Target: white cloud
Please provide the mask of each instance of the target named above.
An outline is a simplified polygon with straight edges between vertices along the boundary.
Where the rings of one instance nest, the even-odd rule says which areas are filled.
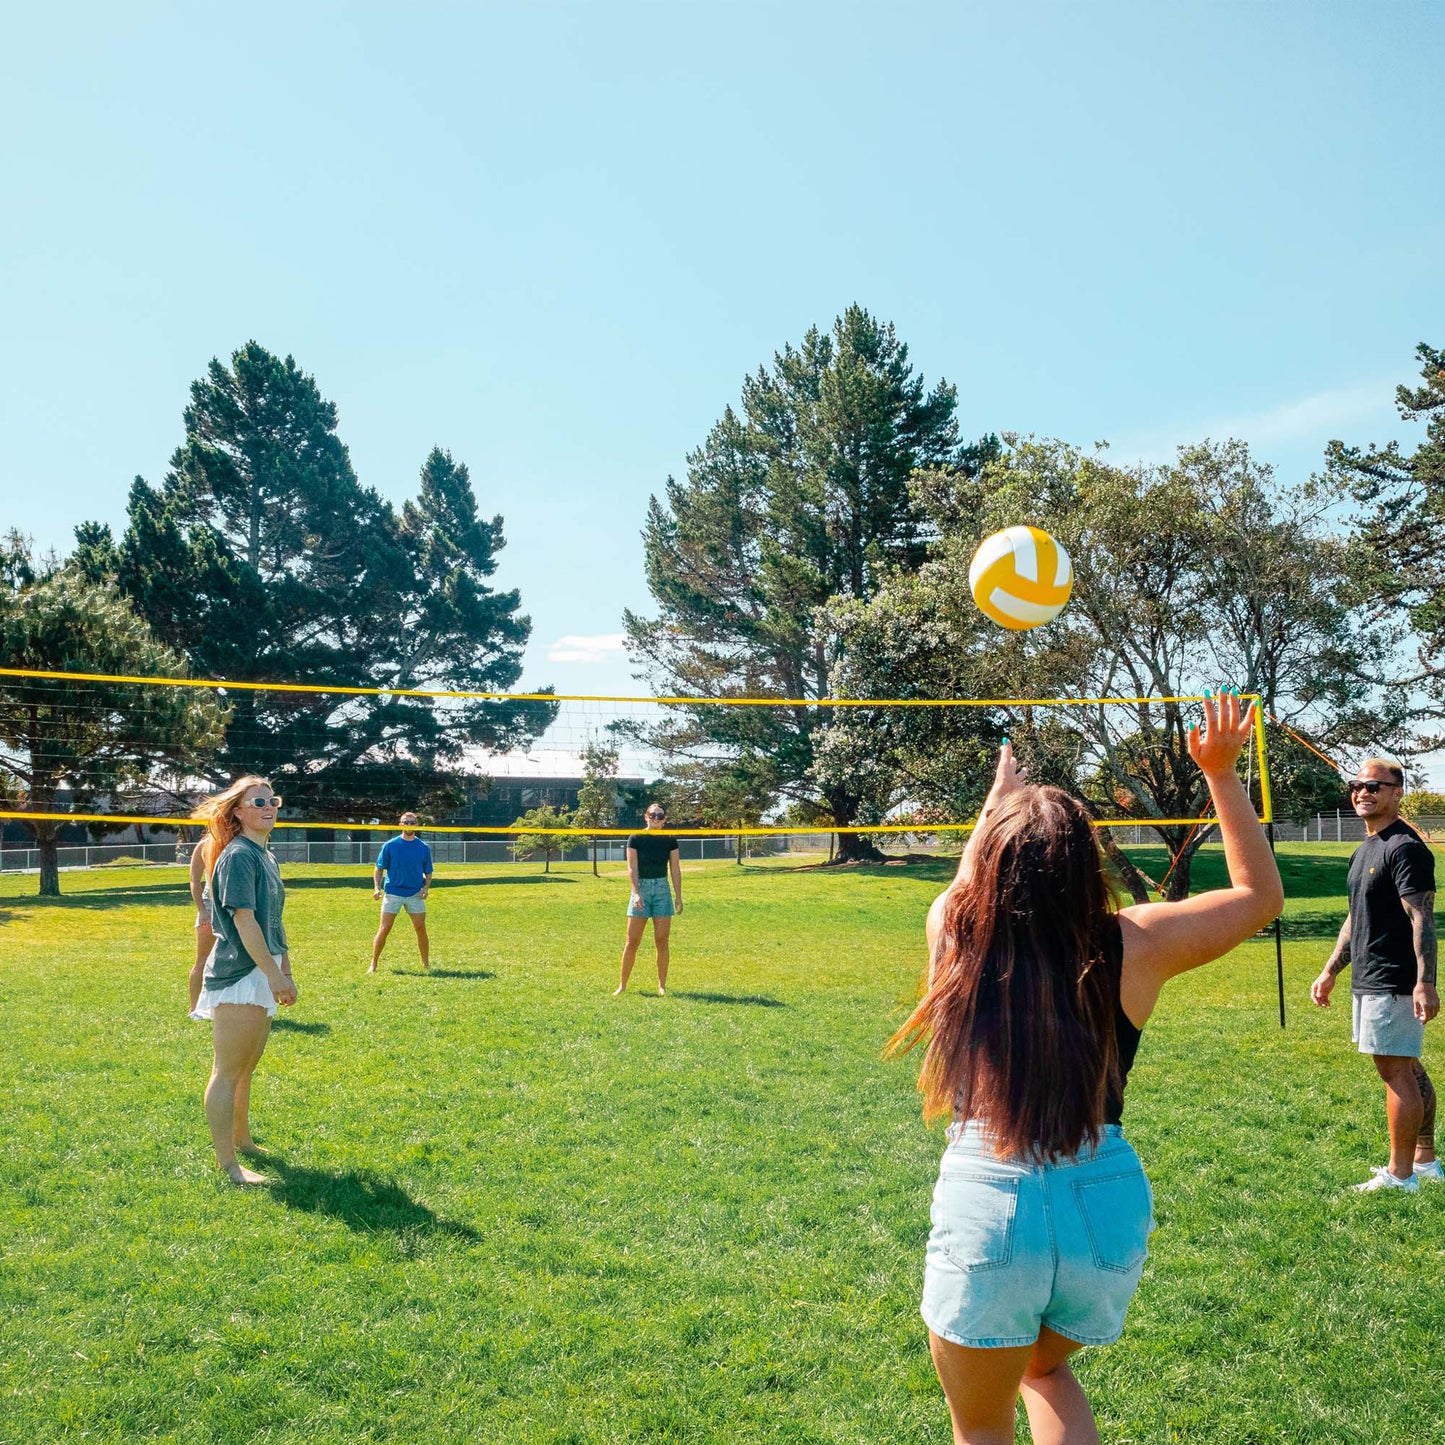
[[[1238,437],[1257,450],[1298,446],[1316,446],[1322,451],[1325,442],[1334,437],[1350,438],[1352,429],[1369,420],[1388,425],[1398,420],[1393,401],[1398,378],[1381,378],[1334,388],[1252,412],[1206,420],[1157,426],[1110,439],[1109,457],[1121,465],[1138,460],[1146,463],[1173,462],[1178,446],[1195,443],[1207,437],[1217,441]]]
[[[546,654],[549,662],[598,663],[614,660],[625,655],[626,634],[621,633],[596,635],[566,635],[551,644]]]

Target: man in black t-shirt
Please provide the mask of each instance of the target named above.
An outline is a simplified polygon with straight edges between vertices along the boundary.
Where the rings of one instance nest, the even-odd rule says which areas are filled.
[[[626,942],[622,956],[620,981],[614,997],[625,991],[648,918],[652,919],[657,958],[659,996],[665,994],[670,954],[669,947],[671,920],[683,909],[679,843],[676,838],[662,831],[666,816],[665,806],[654,801],[645,812],[646,831],[629,836],[625,849],[631,887]]]
[[[1370,1054],[1385,1085],[1390,1143],[1390,1162],[1356,1189],[1366,1192],[1392,1188],[1416,1190],[1421,1182],[1442,1181],[1442,1169],[1434,1150],[1435,1091],[1421,1061],[1425,1025],[1440,1011],[1436,983],[1437,947],[1433,910],[1435,887],[1433,854],[1417,832],[1399,818],[1404,778],[1399,765],[1385,759],[1369,759],[1348,785],[1354,809],[1364,822],[1367,838],[1352,856],[1348,876],[1349,910],[1332,954],[1310,991],[1316,1005],[1327,1006],[1338,974],[1347,966],[1351,967],[1353,1038],[1361,1052]]]

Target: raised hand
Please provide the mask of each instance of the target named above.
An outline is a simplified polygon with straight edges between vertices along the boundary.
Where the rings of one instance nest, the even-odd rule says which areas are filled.
[[[1241,713],[1241,701],[1233,692],[1221,689],[1217,696],[1204,698],[1203,707],[1204,717],[1201,725],[1190,730],[1187,741],[1190,756],[1206,775],[1232,772],[1241,753],[1249,743],[1254,724],[1255,705],[1251,704]]]

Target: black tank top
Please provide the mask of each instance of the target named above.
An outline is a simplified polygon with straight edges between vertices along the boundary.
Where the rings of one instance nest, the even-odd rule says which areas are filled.
[[[1116,1034],[1120,1073],[1120,1082],[1117,1089],[1110,1083],[1106,1095],[1105,1123],[1119,1125],[1122,1121],[1124,1088],[1136,1057],[1143,1030],[1135,1026],[1119,1004],[1116,1008]],[[1122,933],[1117,916],[1111,916],[1106,922],[1104,939],[1105,959],[1117,978],[1121,977],[1123,944]]]

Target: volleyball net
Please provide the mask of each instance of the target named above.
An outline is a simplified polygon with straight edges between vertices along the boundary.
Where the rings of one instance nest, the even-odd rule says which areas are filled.
[[[0,671],[0,819],[11,824],[90,826],[98,836],[127,826],[174,829],[195,825],[199,801],[244,773],[266,778],[284,799],[278,829],[393,832],[401,811],[416,811],[426,833],[489,837],[619,838],[637,831],[647,801],[667,801],[669,835],[696,838],[842,834],[945,838],[971,830],[993,774],[998,744],[1007,735],[1033,781],[1059,783],[1085,800],[1100,828],[1199,829],[1211,826],[1207,788],[1187,757],[1184,736],[1201,715],[1202,694],[1169,697],[911,698],[645,697],[501,693],[113,675],[2,667]],[[1273,819],[1264,712],[1256,708],[1254,742],[1239,764],[1262,823]]]

